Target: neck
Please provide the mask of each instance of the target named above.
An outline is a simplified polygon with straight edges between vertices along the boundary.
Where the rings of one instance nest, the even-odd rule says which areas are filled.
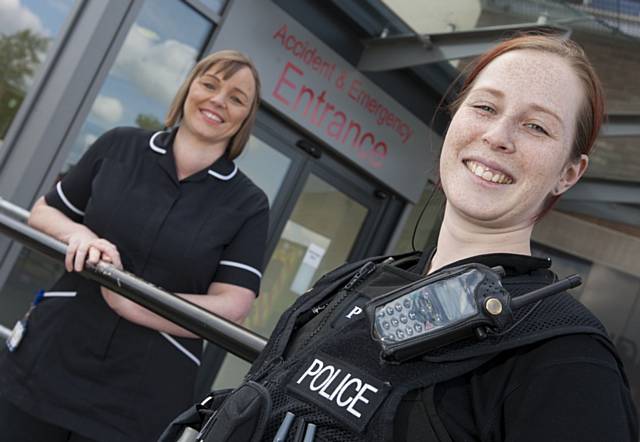
[[[225,153],[227,141],[217,143],[213,143],[209,140],[202,139],[191,132],[181,125],[178,129],[173,146],[173,152],[175,160],[178,178],[180,180],[193,174],[209,166]]]
[[[493,253],[511,253],[525,255],[531,255],[530,242],[533,227],[532,223],[525,225],[503,228],[488,227],[476,224],[463,217],[447,204],[444,217],[438,239],[436,252],[428,269],[429,273],[457,261],[474,256]]]

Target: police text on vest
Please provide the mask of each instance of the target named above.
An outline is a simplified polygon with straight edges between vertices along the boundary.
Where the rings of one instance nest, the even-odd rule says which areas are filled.
[[[347,372],[343,372],[343,370],[332,365],[326,364],[321,360],[316,358],[297,381],[297,384],[301,384],[305,378],[311,377],[307,388],[334,403],[339,407],[344,408],[351,414],[359,419],[362,413],[355,408],[361,402],[368,405],[371,399],[365,395],[370,394],[372,395],[378,392],[378,388]]]

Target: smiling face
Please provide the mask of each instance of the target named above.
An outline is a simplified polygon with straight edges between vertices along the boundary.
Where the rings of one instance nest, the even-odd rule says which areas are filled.
[[[218,66],[214,65],[202,75],[194,79],[189,88],[188,94],[184,102],[182,127],[195,137],[207,143],[226,146],[231,138],[236,134],[247,117],[251,109],[255,94],[255,83],[251,70],[247,67],[243,67],[231,76],[225,79],[224,73],[218,71]]]
[[[447,210],[454,210],[463,217],[477,224],[506,229],[530,225],[540,212],[547,197],[564,192],[578,180],[586,168],[587,160],[585,155],[577,162],[569,161],[578,112],[584,97],[580,81],[569,65],[557,55],[531,50],[515,50],[501,55],[488,64],[479,75],[452,120],[444,141],[440,162],[440,176],[447,199]]]

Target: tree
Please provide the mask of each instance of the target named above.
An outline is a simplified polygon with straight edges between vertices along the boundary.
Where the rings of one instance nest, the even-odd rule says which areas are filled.
[[[46,52],[50,39],[27,29],[11,35],[0,34],[0,139],[4,138],[6,132],[25,95],[29,83]]]
[[[154,116],[149,114],[139,114],[136,118],[135,123],[141,128],[149,130],[154,130],[156,131],[164,129],[164,124],[160,121]]]

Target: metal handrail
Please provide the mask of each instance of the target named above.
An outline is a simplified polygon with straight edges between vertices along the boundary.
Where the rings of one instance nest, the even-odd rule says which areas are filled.
[[[249,330],[161,288],[154,285],[130,273],[118,269],[111,264],[101,261],[95,265],[87,265],[80,275],[116,292],[144,307],[249,362],[253,362],[266,344],[265,338]],[[30,248],[59,261],[64,260],[67,245],[25,224],[29,212],[0,197],[0,232]]]

